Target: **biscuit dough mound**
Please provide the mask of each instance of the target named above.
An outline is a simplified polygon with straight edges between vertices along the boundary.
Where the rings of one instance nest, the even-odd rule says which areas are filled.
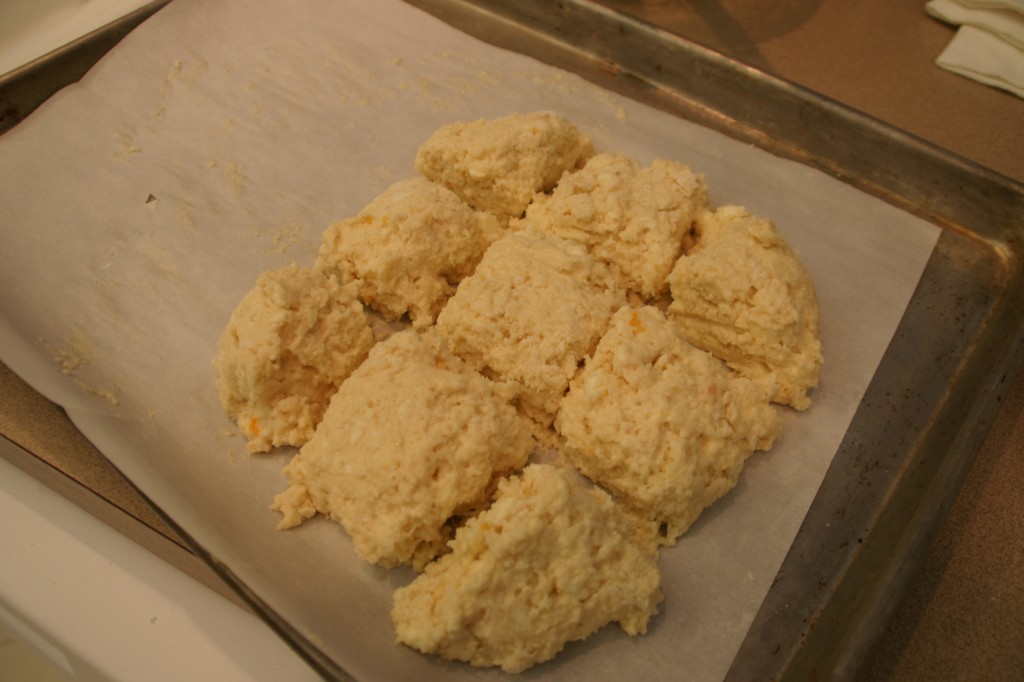
[[[417,170],[430,179],[447,187],[476,209],[492,213],[505,225],[510,218],[519,218],[537,193],[549,191],[564,173],[578,168],[593,152],[590,140],[573,123],[551,112],[535,112],[523,115],[512,115],[497,119],[451,123],[437,130],[419,149],[415,161]]]
[[[758,382],[774,401],[802,410],[811,405],[807,392],[818,384],[823,357],[818,328],[819,310],[813,285],[806,269],[769,220],[757,217],[738,206],[726,206],[701,215],[697,224],[697,243],[690,252],[679,259],[670,277],[672,300],[669,312],[691,343],[716,355],[738,372]]]
[[[326,272],[336,274],[342,282],[357,281],[361,300],[390,320],[397,319],[408,313],[413,325],[420,328],[430,325],[461,279],[470,274],[500,229],[494,216],[473,210],[450,191],[423,178],[418,177],[396,183],[364,207],[355,217],[333,223],[325,232],[316,266]]]
[[[340,386],[314,436],[284,469],[291,486],[275,498],[273,508],[284,514],[278,528],[292,527],[319,512],[341,523],[352,537],[356,551],[366,561],[388,567],[409,563],[418,569],[444,550],[450,535],[449,519],[485,507],[499,477],[523,466],[534,446],[527,423],[502,394],[498,385],[466,369],[461,361],[446,350],[436,334],[407,329],[376,345],[365,362]]]
[[[625,301],[622,296],[594,283],[608,280],[608,271],[595,262],[579,244],[548,235],[524,231],[508,234],[493,244],[472,276],[465,279],[438,318],[437,327],[455,353],[484,374],[516,383],[518,402],[525,412],[543,425],[550,425],[561,397],[583,358],[594,349],[613,311]]]
[[[564,176],[550,195],[540,195],[530,206],[521,224],[585,244],[592,255],[609,265],[621,287],[649,299],[657,298],[667,290],[667,278],[679,256],[691,243],[690,231],[695,220],[707,204],[707,188],[705,178],[679,162],[656,160],[647,168],[625,155],[604,153],[592,157],[580,171]]]
[[[593,356],[572,383],[560,409],[555,428],[566,438],[565,452],[583,474],[608,489],[621,502],[665,527],[665,542],[670,545],[687,530],[703,510],[735,486],[746,458],[753,452],[770,448],[781,432],[781,419],[756,384],[727,370],[719,360],[686,342],[659,309],[650,306],[637,309],[623,308],[617,312]]]
[[[218,354],[213,362],[217,375],[216,386],[222,406],[247,438],[249,452],[265,452],[276,446],[288,445],[301,446],[311,437],[333,394],[344,379],[364,360],[373,344],[373,337],[362,307],[352,287],[339,285],[337,278],[293,265],[263,273],[255,285],[238,304],[220,338]]]
[[[548,465],[528,465],[521,476],[501,481],[495,504],[460,529],[451,544],[453,551],[427,566],[423,574],[407,586],[395,591],[392,615],[398,641],[424,652],[481,666],[499,666],[512,674],[554,657],[567,642],[584,639],[614,620],[630,635],[643,634],[661,599],[655,526],[625,513],[602,491],[579,482],[576,475]]]

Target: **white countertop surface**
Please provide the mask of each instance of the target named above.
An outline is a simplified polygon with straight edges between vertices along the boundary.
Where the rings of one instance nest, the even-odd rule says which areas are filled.
[[[7,560],[0,562],[0,620],[74,680],[148,681],[204,679],[221,681],[284,680],[291,682],[320,679],[274,632],[261,621],[152,554],[0,457],[0,542]],[[0,448],[16,447],[5,439],[0,439]]]

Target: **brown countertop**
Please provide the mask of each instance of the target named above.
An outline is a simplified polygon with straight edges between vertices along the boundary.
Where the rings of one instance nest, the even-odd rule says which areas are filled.
[[[1024,182],[1024,100],[941,69],[933,63],[953,37],[956,30],[925,15],[925,0],[799,0],[768,4],[754,0],[725,0],[685,3],[669,0],[603,0],[603,4],[642,18],[752,66],[807,87],[1020,182]]]
[[[939,69],[933,61],[953,36],[955,30],[924,15],[924,0],[796,0],[782,4],[751,0],[681,3],[670,0],[606,0],[605,4],[642,17],[756,67],[811,88],[1015,180],[1024,183],[1024,100]],[[999,413],[955,503],[912,579],[884,635],[864,662],[861,677],[866,680],[1024,679],[1024,456],[1024,370],[1008,383]],[[47,481],[86,508],[205,583],[228,595],[213,575],[179,543],[173,531],[142,502],[133,489],[72,426],[63,413],[0,364],[0,432],[37,456],[17,463]]]

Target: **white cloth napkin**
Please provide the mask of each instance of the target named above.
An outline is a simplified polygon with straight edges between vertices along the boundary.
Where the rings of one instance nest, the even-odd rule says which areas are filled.
[[[959,0],[959,4],[966,7],[985,9],[1009,9],[1024,13],[1024,0]]]
[[[960,27],[953,39],[935,61],[940,67],[988,85],[1002,89],[1024,98],[1024,0],[932,0],[924,6],[928,14],[940,20]]]

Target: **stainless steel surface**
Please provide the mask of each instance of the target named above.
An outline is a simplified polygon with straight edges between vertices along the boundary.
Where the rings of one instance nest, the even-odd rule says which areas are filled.
[[[478,37],[579,74],[600,85],[819,169],[937,224],[944,230],[915,296],[794,543],[731,669],[730,679],[852,678],[861,656],[879,632],[919,554],[952,501],[995,412],[997,394],[1024,361],[1024,187],[800,87],[738,63],[640,21],[583,0],[552,3],[535,0],[521,2],[412,0],[413,4]],[[103,52],[142,18],[132,17],[67,49],[0,79],[1,109],[15,112],[0,119],[0,131],[6,130],[59,87],[78,78]],[[326,675],[341,678],[345,674],[260,603],[259,599],[207,556],[213,567]]]

